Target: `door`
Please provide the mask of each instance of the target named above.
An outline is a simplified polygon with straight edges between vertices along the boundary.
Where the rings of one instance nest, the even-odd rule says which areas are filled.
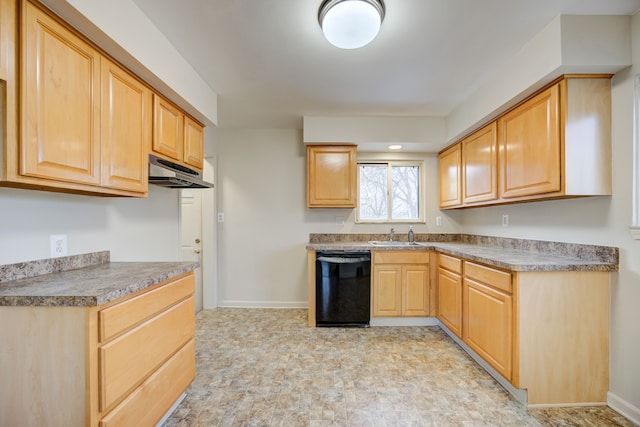
[[[559,85],[557,84],[542,92],[505,115],[498,121],[500,193],[501,198],[507,198],[534,195],[561,191],[561,148],[559,106]]]
[[[495,200],[497,199],[497,181],[496,177],[497,165],[497,126],[495,121],[489,125],[470,136],[462,141],[462,174],[463,204]]]
[[[24,2],[24,19],[22,55],[22,134],[20,152],[20,173],[24,175],[78,183],[98,185],[100,181],[100,113],[100,55],[95,49],[29,2]]]
[[[462,203],[461,186],[461,147],[459,143],[440,153],[438,161],[439,185],[439,206],[442,208],[457,206]]]
[[[402,304],[401,300],[402,290],[402,265],[374,265],[373,272],[373,315],[381,317],[394,317],[401,316],[402,312]]]
[[[429,267],[426,265],[407,265],[402,267],[403,281],[403,293],[402,316],[408,316],[421,317],[428,316],[429,308],[429,300],[428,296],[429,282]]]
[[[147,192],[148,158],[147,154],[151,141],[151,129],[152,125],[151,106],[152,98],[151,91],[143,84],[112,62],[103,57],[102,62],[102,106],[101,110],[102,186],[144,193]]]
[[[438,270],[438,303],[437,318],[459,337],[462,337],[462,279],[460,275],[451,272],[439,267]]]
[[[193,261],[200,262],[201,268],[195,269],[195,312],[200,311],[203,307],[202,252],[202,190],[185,189],[181,191],[181,259],[184,261]]]

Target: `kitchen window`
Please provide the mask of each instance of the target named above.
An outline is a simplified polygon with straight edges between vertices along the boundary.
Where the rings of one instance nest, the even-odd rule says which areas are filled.
[[[357,222],[379,222],[386,223],[409,222],[413,223],[424,222],[422,203],[422,162],[395,161],[393,162],[364,162],[358,164],[359,189],[357,213]]]

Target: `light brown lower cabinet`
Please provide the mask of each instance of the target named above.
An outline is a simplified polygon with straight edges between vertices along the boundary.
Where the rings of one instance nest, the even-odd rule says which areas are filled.
[[[488,268],[477,264],[465,262],[465,277],[463,283],[463,341],[479,354],[504,377],[508,380],[512,380],[513,326],[513,310],[512,297],[510,292],[511,284],[511,275],[505,272]],[[495,284],[506,282],[509,290],[500,289]]]
[[[421,251],[373,251],[372,256],[373,275],[372,282],[372,316],[377,317],[425,317],[429,315],[430,308],[429,299],[429,253]]]
[[[462,260],[462,297],[461,301],[462,323],[459,330],[453,321],[457,303],[453,297],[457,276],[451,272],[451,261],[443,267],[439,253],[438,294],[438,319],[454,334],[462,337],[462,341],[516,389],[526,390],[528,405],[545,405],[606,404],[609,381],[609,299],[610,273],[605,271],[552,271],[510,272],[466,260]]]
[[[45,425],[118,427],[127,426],[154,426],[186,389],[195,377],[195,358],[194,273],[190,273],[99,307],[1,307],[0,323],[13,326],[1,330],[0,366],[3,382],[0,392],[0,425],[40,426]]]
[[[458,337],[462,338],[462,260],[457,258],[442,254],[437,254],[438,261],[437,304],[437,318],[451,330]]]

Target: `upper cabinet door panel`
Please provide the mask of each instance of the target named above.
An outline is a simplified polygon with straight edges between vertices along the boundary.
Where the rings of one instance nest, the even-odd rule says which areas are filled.
[[[559,85],[556,84],[517,107],[499,119],[498,123],[500,151],[499,155],[500,169],[500,197],[507,198],[557,192],[561,190],[561,146],[559,116]]]
[[[148,88],[117,65],[103,58],[102,63],[102,107],[101,134],[102,156],[102,185],[120,189],[141,192],[147,192],[148,162],[147,151],[151,141],[152,111],[152,94]]]
[[[21,166],[21,173],[25,175],[88,184],[100,184],[99,109],[100,54],[88,44],[29,2],[23,2],[23,80]]]
[[[462,201],[461,188],[461,148],[459,143],[442,152],[439,156],[438,162],[439,176],[439,204],[440,208],[451,207],[461,205]]]
[[[16,2],[12,1],[6,1],[2,0],[0,3],[0,80],[7,80],[14,74],[9,71],[15,66],[16,51],[15,53],[15,34],[16,26],[15,19],[16,15],[15,12]]]
[[[185,116],[184,129],[184,161],[189,165],[201,170],[203,169],[204,153],[204,131],[201,125],[188,117]]]
[[[308,207],[339,207],[352,208],[356,206],[356,179],[357,165],[356,161],[357,151],[356,146],[307,146],[307,197]]]
[[[489,201],[497,199],[498,195],[497,188],[497,141],[496,134],[497,124],[494,122],[461,141],[462,149],[462,174],[463,204]]]
[[[183,155],[184,115],[179,109],[158,95],[154,95],[154,123],[153,142],[152,149],[156,152],[167,156],[177,161],[181,161]]]

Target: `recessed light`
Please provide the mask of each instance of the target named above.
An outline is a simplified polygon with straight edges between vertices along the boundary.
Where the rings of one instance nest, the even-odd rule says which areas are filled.
[[[389,144],[388,149],[393,150],[398,150],[402,149],[402,145],[398,144],[393,144],[395,145],[390,145]]]

